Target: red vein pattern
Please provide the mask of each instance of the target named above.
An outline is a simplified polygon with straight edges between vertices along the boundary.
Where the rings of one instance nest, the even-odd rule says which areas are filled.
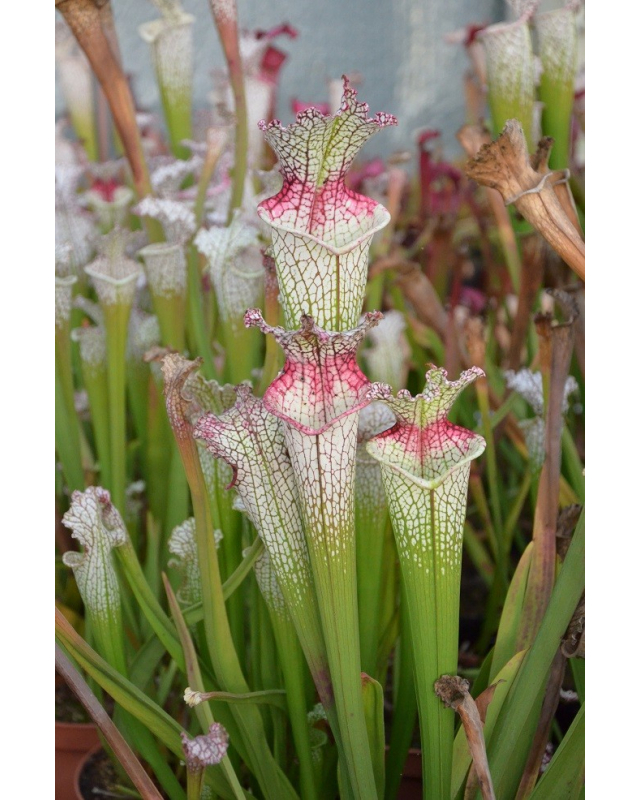
[[[385,208],[373,200],[349,190],[345,184],[345,176],[357,152],[368,139],[384,127],[397,123],[391,114],[379,113],[372,119],[368,118],[368,105],[356,101],[356,92],[344,77],[344,91],[341,108],[335,115],[325,115],[314,107],[298,113],[295,123],[284,129],[278,120],[260,124],[266,139],[278,155],[284,185],[276,195],[261,202],[258,207],[258,215],[272,227],[272,242],[285,312],[286,326],[293,327],[302,314],[312,314],[320,326],[333,330],[344,330],[354,327],[361,311],[367,275],[368,250],[373,234],[389,222],[389,214]]]
[[[432,369],[427,373],[425,390],[413,399],[407,390],[400,391],[395,398],[381,397],[396,415],[397,422],[392,428],[372,438],[367,446],[368,452],[380,462],[400,556],[408,556],[428,573],[436,555],[438,564],[443,570],[445,565],[458,566],[461,557],[463,529],[470,462],[484,451],[485,443],[483,438],[468,430],[448,423],[447,416],[452,404],[463,389],[484,373],[477,366],[463,372],[458,381],[449,382],[443,369]],[[371,395],[378,395],[375,388]]]
[[[262,400],[253,395],[249,386],[237,386],[237,399],[235,405],[218,416],[207,412],[196,424],[194,435],[205,443],[211,456],[225,461],[233,470],[235,487],[249,518],[255,526],[270,556],[272,566],[314,678],[328,673],[323,656],[324,647],[303,527],[293,469],[286,447],[282,421],[267,411]],[[318,688],[326,701],[326,676]]]

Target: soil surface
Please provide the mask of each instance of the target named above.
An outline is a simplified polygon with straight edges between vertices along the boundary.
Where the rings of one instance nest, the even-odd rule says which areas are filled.
[[[118,790],[118,777],[112,764],[104,750],[99,750],[88,759],[80,775],[79,786],[82,797],[86,800],[96,800],[96,797],[124,798],[131,797]],[[99,789],[101,793],[97,794],[93,789]]]
[[[55,686],[55,718],[56,722],[88,723],[92,721],[81,704],[77,699],[72,690],[64,683]]]

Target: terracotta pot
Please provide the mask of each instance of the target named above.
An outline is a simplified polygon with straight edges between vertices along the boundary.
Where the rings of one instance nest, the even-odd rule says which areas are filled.
[[[91,749],[91,750],[83,755],[77,764],[73,778],[73,793],[71,796],[71,800],[84,800],[83,796],[80,789],[80,782],[81,776],[88,762],[94,755],[102,750],[102,746],[100,742]],[[58,800],[57,794],[55,799]]]
[[[88,753],[96,748],[100,743],[96,726],[92,723],[69,723],[56,721],[55,728],[56,759],[55,764],[56,773],[55,778],[55,800],[74,800],[81,795],[76,794],[74,786],[75,775],[79,765]]]

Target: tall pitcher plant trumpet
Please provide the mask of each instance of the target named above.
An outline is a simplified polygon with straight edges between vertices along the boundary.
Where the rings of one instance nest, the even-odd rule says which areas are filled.
[[[453,732],[453,716],[444,714],[432,687],[443,672],[457,671],[457,620],[462,538],[470,460],[483,452],[482,438],[446,422],[446,413],[458,393],[482,371],[471,369],[458,382],[448,383],[442,370],[428,372],[426,392],[414,399],[405,391],[393,399],[389,386],[371,383],[358,367],[355,354],[366,333],[383,318],[379,312],[369,312],[360,323],[368,266],[368,251],[373,235],[390,220],[384,206],[345,187],[346,172],[362,143],[396,119],[380,113],[372,120],[345,78],[342,106],[333,117],[312,109],[299,113],[296,123],[284,129],[277,121],[260,126],[280,159],[284,188],[258,206],[258,214],[272,229],[272,244],[286,328],[268,326],[258,308],[247,311],[244,323],[274,337],[284,352],[286,365],[259,400],[241,388],[235,408],[221,416],[205,415],[196,426],[195,435],[205,440],[210,451],[233,466],[237,490],[268,551],[272,569],[303,648],[339,750],[343,796],[366,799],[381,796],[385,773],[375,748],[376,732],[382,729],[381,711],[365,701],[362,680],[359,626],[358,587],[356,575],[355,480],[359,412],[376,398],[389,405],[388,431],[373,437],[366,446],[370,455],[380,463],[400,556],[416,650],[421,715],[431,796],[446,796]],[[376,525],[375,536],[385,533]]]

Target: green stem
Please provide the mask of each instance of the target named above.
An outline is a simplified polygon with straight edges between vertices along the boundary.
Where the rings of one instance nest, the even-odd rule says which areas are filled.
[[[529,492],[531,485],[531,471],[527,470],[521,481],[518,493],[505,522],[503,535],[507,552],[509,553],[513,539],[513,534]]]
[[[174,442],[172,442],[170,453],[170,466],[165,519],[165,530],[168,535],[173,529],[187,518],[189,514],[189,490],[179,451]]]
[[[492,521],[484,489],[480,475],[473,471],[470,477],[470,491],[478,513],[485,528],[486,537],[488,541],[494,560],[498,562],[500,548],[494,527]]]
[[[237,566],[235,570],[223,584],[223,594],[226,600],[234,593],[251,571],[255,562],[264,550],[264,543],[260,537],[256,537],[253,543],[246,553],[241,563]]]
[[[158,81],[171,149],[175,158],[186,159],[189,155],[189,149],[180,143],[184,140],[192,140],[192,124],[191,120],[192,100],[191,86],[177,93],[171,86],[167,90],[157,71]]]
[[[434,545],[431,549],[431,560],[427,571],[416,564],[410,553],[399,548],[400,562],[405,589],[415,668],[418,709],[422,744],[423,782],[423,796],[426,800],[445,799],[449,797],[454,733],[454,718],[438,699],[433,689],[434,682],[443,674],[457,674],[460,576],[460,568],[441,564]],[[433,489],[429,493],[431,536],[437,536],[436,519],[439,515]]]
[[[394,683],[397,687],[396,691],[389,749],[386,768],[385,800],[393,800],[397,797],[404,767],[411,744],[417,717],[417,704],[414,674],[414,667],[405,591],[401,588],[400,625],[400,637],[394,660]]]
[[[356,526],[357,589],[361,658],[361,670],[374,678],[377,671],[378,640],[381,632],[380,622],[384,566],[383,559],[385,530],[388,522],[388,516],[385,503],[375,506],[366,502],[359,502],[356,498]]]
[[[169,602],[169,606],[176,626],[184,654],[188,681],[191,687],[203,687],[204,685],[196,652],[186,624],[178,603],[167,577],[163,574],[163,579]],[[236,774],[227,754],[221,761],[221,768],[236,798],[243,800],[244,795]],[[206,703],[200,703],[196,708],[196,714],[204,731],[208,730],[214,719],[210,706]]]
[[[565,423],[563,428],[561,438],[563,459],[566,466],[570,481],[572,487],[578,496],[581,503],[585,503],[585,491],[584,468],[580,458],[572,436],[568,428]]]
[[[82,362],[82,375],[85,388],[87,392],[95,441],[96,451],[102,485],[111,486],[110,443],[109,405],[108,393],[107,372],[104,364],[97,365]]]
[[[161,544],[160,527],[159,522],[153,518],[151,514],[148,514],[146,528],[146,549],[143,569],[147,583],[148,583],[154,595],[158,598],[160,593]]]
[[[309,452],[306,472],[314,476],[315,486],[298,486],[303,499],[303,510],[310,558],[334,697],[334,704],[342,743],[345,773],[355,797],[359,800],[370,800],[377,795],[365,718],[360,671],[360,656],[357,601],[356,546],[355,541],[353,483],[349,486],[341,482],[341,506],[345,515],[339,520],[333,519],[324,503],[317,509],[318,499],[332,496],[337,489],[335,476],[324,463],[322,453],[330,450],[332,432],[315,436],[312,445],[308,440],[312,437],[291,428],[290,435],[299,452]],[[336,542],[340,543],[340,558],[335,557]],[[336,463],[331,469],[339,472],[341,465]]]
[[[131,542],[127,541],[124,545],[118,547],[115,551],[130,586],[137,600],[154,631],[172,657],[177,663],[182,672],[186,671],[182,651],[173,626],[148,583]]]
[[[124,514],[125,508],[126,464],[126,349],[128,325],[131,307],[128,303],[116,303],[103,306],[107,343],[107,376],[109,405],[111,482],[110,489],[113,503],[120,512]]]
[[[494,578],[495,571],[495,567],[490,555],[480,537],[469,523],[465,523],[463,544],[466,552],[478,573],[487,586],[491,586]]]
[[[222,462],[216,461],[212,473],[206,477],[209,508],[214,529],[222,531],[223,535],[218,554],[221,578],[224,581],[233,574],[242,561],[242,517],[232,506],[233,500],[232,494],[225,489],[230,479],[228,471]],[[242,593],[237,593],[228,597],[226,603],[228,618],[239,659],[243,664],[245,657],[245,605]]]
[[[66,402],[62,379],[56,364],[55,409],[55,431],[56,449],[61,462],[63,472],[67,485],[71,491],[84,489],[84,476],[80,454],[79,443],[76,448],[74,441],[74,433],[75,429],[74,420],[70,419]]]
[[[153,307],[158,319],[160,327],[162,343],[168,347],[182,353],[185,348],[185,311],[186,299],[185,295],[176,293],[168,295],[163,295],[152,292]]]
[[[512,223],[512,210],[504,208],[503,199],[491,189],[491,199],[496,220],[498,235],[514,292],[518,292],[521,284],[522,262],[517,240]]]
[[[290,620],[270,610],[270,615],[284,681],[289,720],[291,724],[293,738],[300,767],[300,784],[302,800],[316,800],[317,795],[313,762],[311,751],[310,735],[305,694],[306,663],[294,628]]]
[[[191,245],[188,249],[188,298],[189,320],[197,349],[197,353],[204,361],[202,369],[204,375],[209,379],[216,377],[217,373],[212,354],[211,346],[205,323],[202,301],[202,278],[199,263],[199,257],[195,247]]]
[[[250,380],[253,369],[257,367],[261,355],[262,341],[259,331],[242,327],[240,321],[220,320],[219,332],[225,351],[224,377],[229,383],[238,384],[245,380]]]
[[[75,408],[74,389],[69,321],[60,328],[56,327],[55,340],[56,398],[56,444],[68,485],[71,490],[83,490],[85,483],[82,462],[79,422]]]
[[[214,143],[209,144],[205,160],[198,181],[196,199],[194,205],[194,212],[197,226],[201,225],[204,216],[204,212],[207,190],[211,181],[220,156],[223,150],[225,142],[222,137]]]
[[[83,596],[98,651],[112,668],[127,679],[128,674],[120,593],[115,594],[106,592],[104,597],[105,607],[97,606],[87,596]],[[134,743],[136,748],[151,765],[172,800],[182,800],[184,794],[177,780],[161,755],[150,731],[138,720],[123,710],[116,708],[115,721],[122,728],[127,739]],[[103,556],[111,561],[110,552]]]
[[[198,770],[187,769],[187,800],[200,800],[204,774],[204,769]]]
[[[162,523],[164,531],[168,533],[166,524],[167,510],[168,482],[170,468],[173,439],[166,412],[159,388],[153,376],[149,375],[147,381],[147,390],[148,402],[147,406],[148,432],[143,442],[146,446],[146,454],[148,482],[147,486],[150,510],[154,517]]]

